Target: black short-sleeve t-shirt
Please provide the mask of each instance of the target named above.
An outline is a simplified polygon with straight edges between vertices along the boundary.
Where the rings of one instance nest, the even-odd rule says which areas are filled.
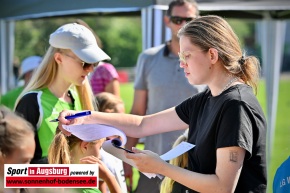
[[[250,86],[244,84],[240,84],[231,87],[219,95],[213,97],[209,89],[186,100],[176,107],[176,111],[181,120],[189,125],[189,135],[188,142],[197,145],[189,152],[188,169],[192,171],[204,174],[215,174],[216,162],[216,150],[219,148],[237,146],[246,150],[246,154],[242,170],[235,192],[238,193],[265,193],[267,181],[266,168],[266,121],[262,110]],[[196,191],[191,190],[192,193]]]

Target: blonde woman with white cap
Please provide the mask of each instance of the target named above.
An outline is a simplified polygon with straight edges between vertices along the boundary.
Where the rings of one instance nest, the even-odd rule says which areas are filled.
[[[47,158],[49,147],[54,136],[57,126],[57,122],[49,122],[58,117],[59,112],[65,109],[86,110],[95,110],[94,100],[87,76],[101,60],[111,59],[106,53],[98,47],[95,37],[90,30],[83,26],[75,23],[69,23],[60,27],[50,35],[49,42],[50,46],[47,51],[40,65],[33,75],[30,81],[17,100],[16,105],[16,111],[23,115],[23,117],[31,123],[34,127],[36,135],[35,139],[36,143],[36,148],[34,157],[30,163],[48,163]]]
[[[38,56],[29,56],[22,61],[21,65],[20,74],[18,79],[24,81],[24,85],[19,86],[11,90],[4,95],[2,96],[1,103],[2,104],[12,109],[14,108],[14,105],[17,98],[23,90],[24,88],[28,83],[31,77],[34,70],[38,67],[42,60],[42,57]]]

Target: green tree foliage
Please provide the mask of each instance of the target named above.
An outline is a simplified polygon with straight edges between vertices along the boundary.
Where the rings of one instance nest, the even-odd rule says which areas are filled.
[[[83,18],[83,20],[87,22],[100,38],[102,41],[104,51],[111,56],[112,60],[110,62],[117,67],[130,67],[135,66],[138,55],[142,50],[141,20],[141,17],[126,17],[99,17],[92,20],[92,18]]]
[[[229,19],[228,21],[229,23],[232,27],[239,38],[242,46],[246,46],[244,45],[248,42],[246,42],[246,39],[253,36],[254,34],[255,26],[255,22],[250,20],[249,21],[245,20],[237,19]]]
[[[60,26],[66,23],[73,22],[77,19],[81,19],[88,23],[89,25],[100,38],[102,40],[103,48],[112,58],[111,63],[118,67],[130,67],[135,66],[138,55],[141,51],[142,47],[141,20],[140,17],[109,17],[91,16],[89,17],[74,17],[54,18],[50,18],[30,20],[18,21],[16,22],[15,39],[15,56],[21,61],[26,57],[32,55],[38,55],[43,56],[49,46],[48,39],[49,41],[49,35]]]
[[[74,17],[65,17],[49,18],[30,20],[18,21],[16,22],[15,39],[15,55],[21,61],[26,57],[32,55],[43,55],[49,46],[48,42],[50,34],[63,24],[76,21],[76,19],[81,19],[85,21],[102,40],[103,50],[110,55],[112,59],[110,63],[114,64],[117,68],[122,67],[132,67],[136,65],[137,58],[142,49],[141,16],[90,16],[80,17],[76,16]],[[229,19],[229,22],[237,34],[240,40],[242,46],[248,50],[257,50],[257,47],[254,35],[255,27],[255,21],[248,20]]]
[[[259,58],[262,67],[261,49],[260,44],[256,38],[255,36],[256,32],[255,33],[256,27],[256,22],[255,20],[247,19],[249,20],[242,19],[244,20],[238,19],[229,19],[228,21],[229,23],[232,27],[239,38],[242,48],[246,51],[246,55],[253,55]]]

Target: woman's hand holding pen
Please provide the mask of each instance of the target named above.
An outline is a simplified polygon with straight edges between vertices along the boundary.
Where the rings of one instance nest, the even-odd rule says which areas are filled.
[[[132,150],[135,153],[125,153],[126,157],[126,158],[131,159],[133,160],[138,170],[142,172],[149,173],[154,173],[161,174],[162,169],[164,165],[165,161],[160,158],[159,155],[151,151],[147,150],[140,150],[136,148],[133,147]]]
[[[66,119],[65,117],[77,114],[78,112],[79,114],[79,111],[69,110],[64,110],[59,114],[58,121],[59,121],[58,126],[59,128],[62,132],[63,133],[68,136],[69,136],[72,134],[66,130],[61,126],[63,125],[80,124],[82,124],[84,121],[84,117],[80,117],[72,119]]]

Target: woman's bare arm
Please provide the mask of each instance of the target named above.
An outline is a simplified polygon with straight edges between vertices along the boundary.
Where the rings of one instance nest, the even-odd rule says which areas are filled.
[[[155,114],[143,116],[133,115],[129,114],[111,113],[105,113],[93,111],[91,115],[89,116],[82,117],[71,120],[67,120],[63,117],[77,113],[76,111],[62,111],[59,116],[59,125],[63,132],[65,130],[60,126],[63,124],[94,124],[92,123],[105,124],[110,125],[120,129],[125,132],[126,135],[132,137],[139,138],[151,135],[177,130],[184,130],[189,126],[183,122],[178,116],[176,112],[174,107]]]
[[[150,151],[146,150],[136,150],[135,154],[126,153],[126,157],[133,160],[140,171],[144,172],[161,174],[170,178],[186,186],[191,189],[200,192],[207,193],[231,193],[235,190],[242,168],[245,155],[245,149],[238,147],[229,147],[225,148],[221,148],[217,150],[217,161],[216,170],[215,174],[202,174],[190,171],[170,164],[160,159],[158,155]]]

